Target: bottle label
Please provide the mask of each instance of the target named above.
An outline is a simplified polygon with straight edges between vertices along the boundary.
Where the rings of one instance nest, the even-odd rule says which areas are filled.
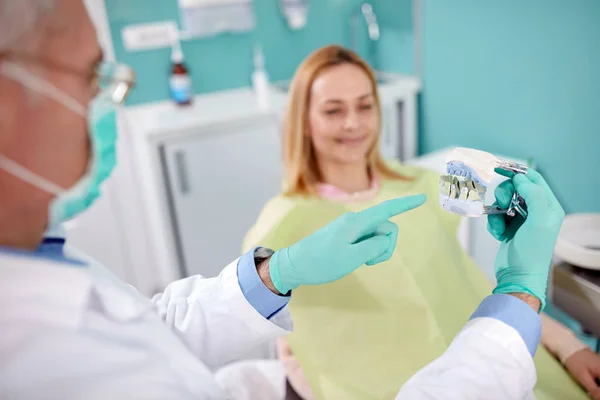
[[[192,91],[192,85],[190,77],[185,75],[173,75],[170,79],[170,90],[172,99],[178,103],[185,103],[191,101]]]

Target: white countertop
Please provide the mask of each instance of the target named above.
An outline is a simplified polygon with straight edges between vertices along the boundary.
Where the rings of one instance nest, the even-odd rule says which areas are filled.
[[[272,107],[268,109],[260,109],[253,92],[250,88],[239,88],[195,96],[191,105],[187,106],[178,106],[171,101],[161,101],[125,107],[125,114],[134,133],[150,137],[183,130],[228,122],[263,116],[275,116],[282,108],[286,97],[284,93],[275,93],[271,99]]]
[[[176,133],[194,128],[204,128],[222,124],[239,123],[249,119],[263,118],[282,118],[287,99],[287,92],[276,88],[272,89],[271,108],[264,109],[259,106],[253,91],[249,86],[235,89],[220,91],[195,96],[191,105],[181,107],[176,105],[170,100],[154,102],[126,107],[124,113],[133,134],[155,139],[162,138]],[[382,102],[388,99],[400,99],[407,96],[412,96],[421,89],[418,78],[396,75],[386,75],[381,78],[390,78],[387,82],[379,84],[378,88]]]

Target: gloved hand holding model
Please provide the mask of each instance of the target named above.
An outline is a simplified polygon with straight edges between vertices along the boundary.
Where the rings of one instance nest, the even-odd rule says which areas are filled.
[[[358,213],[347,213],[294,245],[274,253],[270,261],[270,273],[273,284],[281,293],[286,293],[302,285],[314,285],[332,282],[345,276],[364,264],[373,265],[388,260],[393,253],[397,242],[398,228],[393,222],[388,221],[391,217],[418,207],[426,201],[426,195],[416,195],[387,201]]]
[[[417,373],[402,388],[396,400],[418,400],[446,399],[517,400],[535,398],[533,392],[536,381],[536,371],[533,358],[541,337],[541,320],[537,312],[544,304],[552,253],[564,215],[564,211],[549,187],[539,173],[528,168],[527,174],[516,174],[496,188],[496,207],[507,209],[515,191],[525,200],[527,207],[526,218],[517,212],[512,218],[502,214],[488,215],[488,230],[497,239],[502,241],[496,260],[497,287],[492,295],[484,299],[462,331],[458,333],[447,351],[440,357]],[[502,174],[509,177],[512,172],[496,170]]]
[[[502,242],[496,258],[495,266],[497,283],[494,293],[525,293],[534,296],[540,300],[541,304],[540,312],[544,307],[546,302],[546,294],[549,271],[553,251],[565,214],[563,209],[543,177],[536,171],[529,169],[527,174],[517,174],[499,185],[495,192],[497,205],[503,208],[507,208],[515,191],[522,196],[528,206],[528,215],[525,220],[520,214],[511,219],[501,214],[488,216],[488,230],[496,239]],[[507,171],[499,171],[503,175],[511,175]]]

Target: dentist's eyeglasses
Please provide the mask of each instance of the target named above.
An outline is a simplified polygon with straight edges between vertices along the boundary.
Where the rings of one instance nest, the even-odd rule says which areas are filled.
[[[2,59],[9,59],[14,61],[40,65],[46,68],[52,69],[84,79],[89,83],[92,96],[100,92],[107,91],[116,106],[123,104],[131,90],[135,84],[135,73],[132,68],[126,65],[110,62],[102,61],[97,64],[91,72],[83,71],[61,63],[23,53],[5,52],[0,52],[0,63]]]

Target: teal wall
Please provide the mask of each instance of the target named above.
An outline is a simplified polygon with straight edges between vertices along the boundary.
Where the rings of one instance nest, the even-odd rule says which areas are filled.
[[[352,12],[362,4],[362,0],[311,0],[307,26],[302,31],[290,31],[279,11],[278,0],[254,0],[256,28],[248,33],[220,35],[216,37],[184,41],[182,45],[186,60],[192,75],[195,93],[202,93],[250,85],[250,78],[252,71],[252,53],[254,43],[260,43],[264,51],[267,69],[272,81],[289,79],[302,59],[315,49],[327,44],[336,43],[349,46],[350,42],[348,19]],[[136,104],[168,98],[167,80],[170,66],[170,50],[166,49],[138,52],[125,52],[121,38],[121,29],[130,24],[179,19],[177,0],[106,0],[108,16],[117,59],[134,67],[138,75],[138,83],[127,104]],[[412,45],[411,0],[373,0],[374,9],[380,19],[381,41],[373,43],[368,40],[366,25],[361,16],[360,23],[359,52],[374,67],[381,65],[396,72],[412,72]],[[392,18],[391,13],[398,13],[406,17],[401,20]]]
[[[414,55],[415,50],[413,18],[413,0],[379,0],[374,3],[374,8],[377,13],[378,21],[380,28],[380,38],[377,44],[375,54],[376,58],[377,68],[384,71],[388,71],[410,75],[415,74]]]
[[[423,0],[423,18],[424,88],[421,100],[421,153],[456,144],[523,158],[533,157],[555,191],[568,212],[600,212],[600,0],[495,1],[487,0]]]

